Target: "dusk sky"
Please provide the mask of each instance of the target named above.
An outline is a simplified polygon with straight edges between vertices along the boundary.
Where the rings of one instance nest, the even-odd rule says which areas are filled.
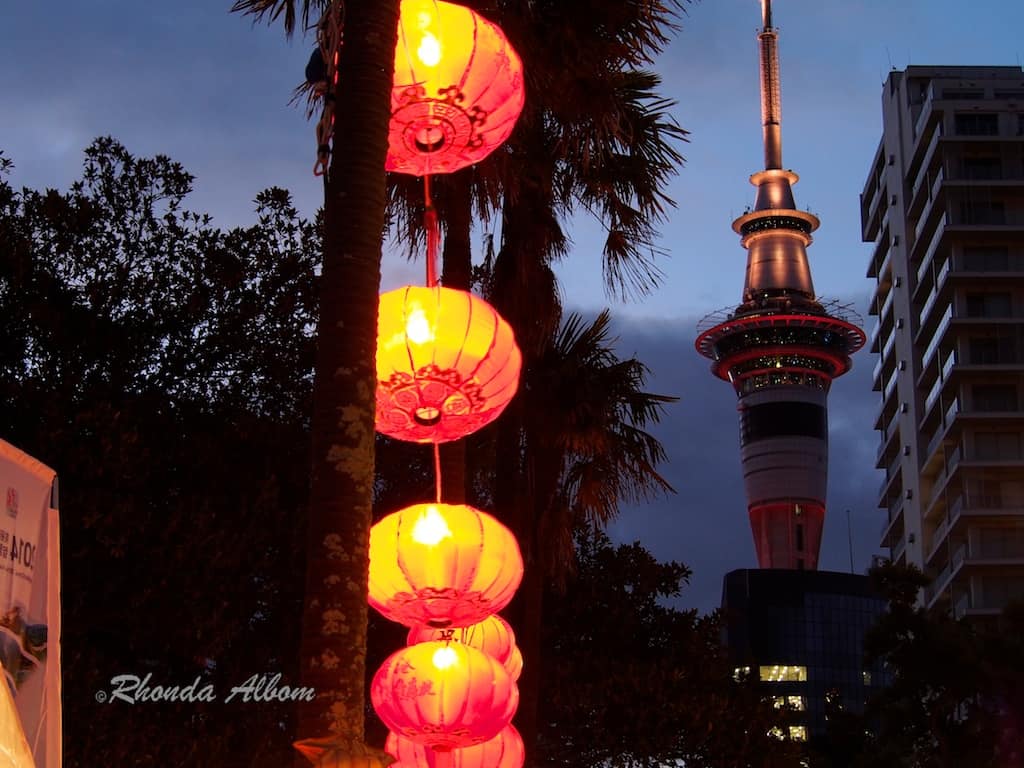
[[[80,173],[83,149],[98,135],[112,135],[137,156],[167,154],[197,177],[188,208],[211,213],[222,228],[252,223],[252,198],[268,185],[288,188],[303,214],[313,216],[322,199],[322,183],[310,173],[316,156],[313,124],[289,100],[314,43],[311,37],[286,41],[280,27],[252,26],[249,19],[228,13],[231,0],[183,0],[167,5],[112,0],[7,3],[0,31],[0,150],[15,163],[14,186],[66,188]],[[650,390],[680,397],[657,430],[670,454],[664,472],[678,494],[640,509],[626,509],[611,531],[620,540],[639,539],[661,559],[679,559],[694,568],[694,578],[679,605],[707,610],[717,607],[724,572],[756,565],[740,475],[735,396],[693,349],[696,322],[706,313],[739,303],[746,256],[729,224],[754,198],[747,177],[761,165],[756,34],[761,12],[758,0],[707,0],[688,6],[680,31],[657,64],[677,120],[690,134],[685,163],[669,192],[679,205],[662,229],[664,284],[642,302],[610,302],[602,291],[595,224],[581,220],[570,227],[574,252],[560,267],[566,307],[592,313],[610,304],[621,340],[620,354],[639,356],[653,371]],[[871,333],[866,304],[871,284],[864,276],[870,247],[860,242],[858,197],[879,138],[881,89],[888,72],[911,64],[1020,65],[1024,56],[1024,4],[1017,0],[980,0],[970,4],[948,0],[775,0],[773,17],[780,34],[784,164],[802,176],[794,191],[798,206],[812,210],[823,222],[808,253],[818,295],[854,303]],[[856,356],[853,371],[834,385],[830,399],[831,441],[829,507],[820,565],[825,570],[850,570],[846,509],[850,510],[855,571],[863,571],[877,547],[883,513],[875,508],[880,473],[873,468],[878,439],[872,427],[879,394],[869,390],[874,357],[864,350]],[[384,288],[422,280],[421,270],[393,252],[385,255]]]

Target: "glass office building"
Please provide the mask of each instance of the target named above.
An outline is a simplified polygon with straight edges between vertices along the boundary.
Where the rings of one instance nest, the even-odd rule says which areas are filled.
[[[884,684],[884,672],[880,665],[867,666],[864,661],[864,636],[886,607],[886,601],[872,592],[867,576],[834,572],[769,569],[746,569],[729,572],[724,579],[722,610],[726,646],[738,675],[749,674],[759,680],[767,696],[779,707],[791,710],[788,738],[806,740],[825,735],[829,713],[841,710],[860,714],[871,693]]]

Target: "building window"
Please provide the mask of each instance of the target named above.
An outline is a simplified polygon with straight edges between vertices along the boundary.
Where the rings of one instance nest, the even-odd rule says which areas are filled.
[[[1016,347],[1013,339],[1009,337],[985,336],[971,337],[968,342],[968,349],[969,363],[982,365],[1016,363]]]
[[[1012,460],[1020,458],[1020,435],[1015,432],[976,432],[974,436],[975,458],[981,460]]]
[[[962,165],[963,178],[971,180],[997,180],[1003,178],[1002,163],[1000,157],[984,156],[968,156],[963,158]]]
[[[972,401],[974,410],[985,412],[1010,412],[1018,410],[1018,394],[1016,386],[1010,384],[1000,385],[976,384],[972,387]]]
[[[967,294],[965,302],[966,316],[974,318],[982,317],[989,318],[1007,318],[1012,316],[1012,296],[1008,293],[1002,293],[989,292],[985,293]]]
[[[963,250],[963,267],[965,271],[987,272],[992,271],[1009,271],[1009,255],[1007,246],[965,246]]]
[[[959,89],[947,88],[942,91],[942,98],[949,100],[976,100],[984,98],[984,91],[980,89]]]
[[[960,205],[960,223],[970,225],[998,225],[1005,224],[1005,205],[1003,201],[995,200],[961,200]]]
[[[805,682],[807,679],[807,671],[805,666],[781,665],[763,665],[759,667],[759,680],[763,682]]]
[[[865,686],[870,686],[872,683],[872,673],[866,670],[862,672],[862,681]]]
[[[997,478],[983,477],[967,477],[965,486],[966,498],[968,508],[987,509],[998,509],[1003,507],[1003,501],[1002,484]]]
[[[806,703],[803,696],[795,695],[789,695],[787,696],[775,696],[771,699],[774,709],[782,709],[786,708],[795,711],[806,711]]]
[[[1013,100],[1024,99],[1024,90],[1014,89],[1010,90],[1006,89],[996,89],[994,93],[994,99],[1002,99]]]
[[[752,670],[750,666],[743,666],[734,668],[733,677],[735,681],[739,682],[747,678],[750,674]]]
[[[998,136],[998,115],[993,113],[971,113],[959,113],[955,115],[955,131],[958,135],[973,136]]]
[[[807,741],[808,737],[806,726],[798,725],[788,727],[789,738],[794,741],[800,741],[802,742]]]

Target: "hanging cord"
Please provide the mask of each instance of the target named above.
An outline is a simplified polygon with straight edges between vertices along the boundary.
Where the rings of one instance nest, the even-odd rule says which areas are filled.
[[[441,462],[440,456],[439,443],[433,443],[435,472],[435,480],[436,502],[438,504],[442,503],[442,485]]]
[[[320,52],[326,71],[326,77],[323,87],[323,106],[321,116],[316,126],[317,156],[313,171],[316,176],[327,176],[331,152],[331,142],[334,130],[334,117],[338,77],[338,65],[340,48],[343,42],[344,12],[344,0],[333,0],[317,25],[317,36]]]
[[[440,235],[437,213],[432,201],[430,189],[430,174],[424,174],[424,196],[425,200],[424,217],[424,227],[426,234],[427,255],[426,260],[426,278],[428,287],[434,287],[438,285],[438,278],[437,263]]]

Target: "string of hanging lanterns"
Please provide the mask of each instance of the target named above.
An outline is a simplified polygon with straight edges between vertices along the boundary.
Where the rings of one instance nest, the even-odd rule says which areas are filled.
[[[424,177],[426,253],[426,287],[406,286],[380,296],[377,351],[376,430],[400,440],[434,445],[437,499],[389,514],[370,529],[369,604],[386,617],[410,627],[406,647],[393,653],[376,672],[370,690],[372,705],[390,731],[386,748],[402,768],[523,768],[523,741],[511,723],[520,699],[517,684],[523,661],[510,626],[496,614],[510,601],[522,578],[523,561],[514,535],[494,517],[468,506],[442,503],[438,444],[466,437],[498,417],[517,391],[522,360],[511,327],[489,303],[471,293],[438,285],[437,259],[440,233],[430,194],[430,175],[455,171],[480,161],[508,138],[525,102],[521,61],[498,26],[465,7],[437,0],[403,0],[401,4],[386,170]]]

